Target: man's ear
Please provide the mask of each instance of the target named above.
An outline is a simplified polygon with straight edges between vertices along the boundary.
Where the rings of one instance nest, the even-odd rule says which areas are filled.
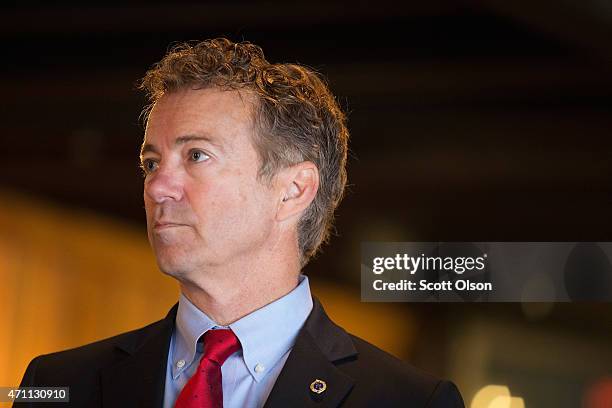
[[[279,203],[277,211],[277,220],[283,221],[301,214],[310,204],[314,199],[319,187],[319,173],[315,164],[311,162],[305,161],[281,170],[278,175],[279,189]]]

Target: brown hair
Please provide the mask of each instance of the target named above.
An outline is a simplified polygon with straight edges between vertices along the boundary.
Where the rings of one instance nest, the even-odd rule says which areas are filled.
[[[331,92],[318,74],[307,67],[295,64],[271,64],[265,58],[261,48],[248,42],[234,43],[224,37],[194,44],[184,43],[173,47],[162,60],[153,66],[141,81],[140,88],[147,92],[152,106],[163,94],[188,88],[199,89],[213,86],[229,90],[247,90],[256,96],[253,118],[256,130],[254,144],[261,160],[259,177],[269,183],[278,170],[305,161],[311,161],[318,167],[320,181],[319,189],[313,201],[303,214],[298,224],[298,242],[302,267],[316,254],[322,244],[328,241],[333,224],[335,210],[342,198],[347,179],[346,172],[347,147],[349,135],[346,125],[346,118]]]

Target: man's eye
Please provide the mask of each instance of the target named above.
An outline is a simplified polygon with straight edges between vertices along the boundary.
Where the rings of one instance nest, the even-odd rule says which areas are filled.
[[[154,160],[148,159],[143,160],[143,161],[141,166],[143,171],[146,174],[144,175],[149,174],[156,170],[157,166],[157,164]]]
[[[208,160],[210,156],[200,150],[194,150],[190,151],[189,156],[190,160],[194,161],[195,162],[200,162]]]

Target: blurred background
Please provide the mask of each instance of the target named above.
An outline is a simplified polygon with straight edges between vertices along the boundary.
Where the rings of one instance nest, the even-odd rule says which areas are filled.
[[[332,318],[355,333],[404,360],[458,384],[468,407],[612,407],[612,303],[520,304],[446,304],[360,303],[359,254],[361,241],[612,241],[612,3],[606,0],[510,1],[495,0],[404,2],[372,2],[160,2],[44,2],[32,1],[0,6],[0,30],[2,37],[0,179],[0,386],[16,386],[33,356],[76,346],[138,327],[162,318],[178,298],[177,285],[159,272],[147,242],[138,156],[143,130],[138,116],[145,101],[134,85],[174,42],[223,36],[259,44],[271,62],[299,62],[322,72],[348,115],[352,140],[349,167],[349,191],[337,214],[337,237],[305,270]]]

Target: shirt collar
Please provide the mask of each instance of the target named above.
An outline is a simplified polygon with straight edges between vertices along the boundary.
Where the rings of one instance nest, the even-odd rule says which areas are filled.
[[[176,379],[181,372],[189,367],[195,358],[198,339],[207,331],[218,325],[214,321],[201,311],[181,292],[179,299],[179,303],[175,322],[176,332],[173,339],[172,358],[172,376]]]
[[[312,309],[313,305],[308,278],[300,274],[298,286],[284,296],[229,325],[240,341],[242,348],[242,356],[247,369],[257,382],[264,377],[292,347],[300,330]],[[206,331],[220,326],[194,305],[181,293],[177,312],[175,341],[173,345],[172,373],[174,378],[193,363],[196,353],[197,341]],[[181,360],[184,364],[178,364]]]

